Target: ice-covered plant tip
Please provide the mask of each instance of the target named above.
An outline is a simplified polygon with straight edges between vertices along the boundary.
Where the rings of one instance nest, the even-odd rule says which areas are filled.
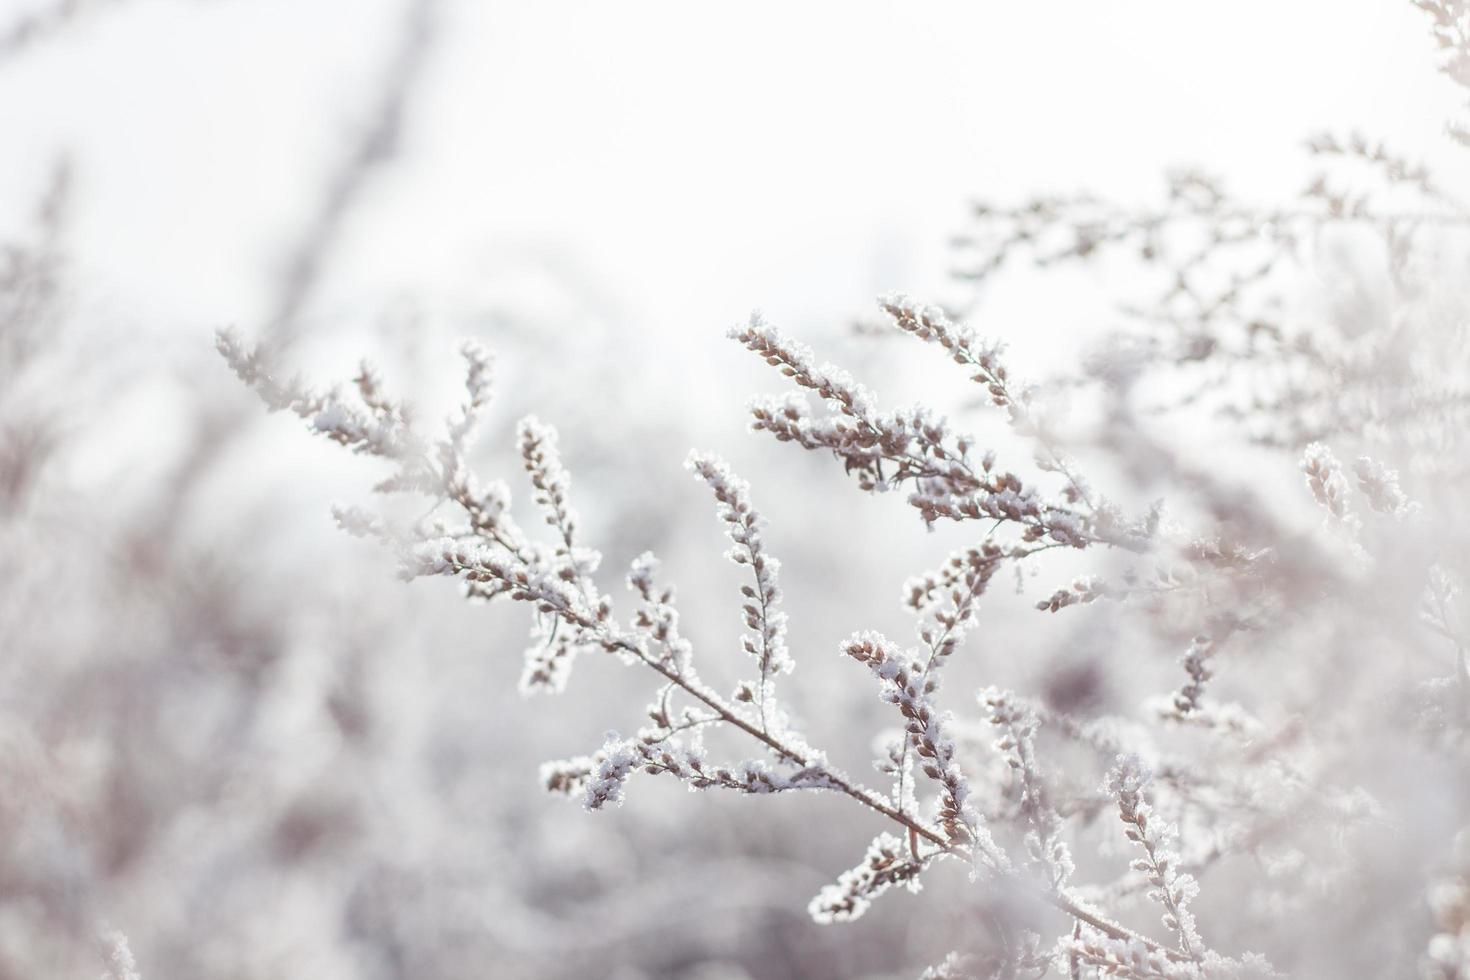
[[[378,491],[420,493],[458,506],[460,521],[396,526],[375,514],[344,508],[335,515],[344,530],[380,538],[398,551],[405,576],[456,576],[473,599],[505,597],[534,606],[536,619],[521,678],[525,693],[561,690],[579,653],[606,652],[649,672],[657,685],[643,727],[630,737],[613,737],[590,756],[545,765],[542,777],[551,791],[580,796],[590,811],[621,801],[634,773],[664,774],[694,787],[761,795],[802,790],[843,795],[887,824],[859,863],[810,901],[811,915],[821,923],[854,920],[893,885],[915,890],[936,861],[962,861],[979,887],[1023,905],[1052,907],[1070,922],[1053,945],[1027,929],[1009,935],[1002,949],[982,942],[933,968],[933,976],[1041,974],[1053,967],[1139,977],[1251,976],[1271,973],[1260,957],[1226,958],[1206,945],[1188,908],[1196,889],[1172,846],[1173,830],[1149,805],[1148,765],[1120,752],[1123,729],[1059,716],[1013,692],[989,689],[965,701],[994,727],[993,747],[1008,774],[979,786],[962,761],[974,733],[941,704],[941,683],[995,575],[1052,549],[1110,548],[1133,556],[1153,548],[1158,513],[1131,522],[1092,493],[1070,463],[1051,447],[1028,408],[1029,393],[1009,377],[996,345],[981,342],[937,311],[896,296],[882,306],[899,331],[942,346],[1023,433],[1038,440],[1042,468],[1061,475],[1062,490],[1048,495],[926,410],[884,411],[871,393],[838,368],[816,365],[809,351],[756,318],[731,336],[823,402],[817,413],[798,397],[756,402],[751,427],[805,448],[832,453],[867,491],[904,489],[924,521],[974,522],[982,540],[904,586],[904,600],[916,618],[916,642],[905,644],[865,630],[841,643],[841,653],[868,670],[879,697],[892,706],[903,734],[875,764],[894,784],[886,793],[840,771],[789,725],[777,683],[795,664],[786,644],[778,561],[768,550],[749,486],[715,456],[693,452],[685,465],[710,490],[732,546],[726,556],[749,573],[741,594],[750,677],[727,695],[702,680],[691,645],[682,636],[673,590],[658,581],[655,557],[639,556],[627,576],[635,609],[623,617],[595,579],[600,555],[581,541],[554,430],[531,417],[519,424],[520,457],[550,534],[536,541],[511,519],[504,485],[482,486],[465,466],[466,447],[489,392],[490,361],[481,349],[467,344],[465,402],[437,441],[422,435],[368,367],[355,378],[355,395],[280,382],[265,366],[264,355],[226,332],[218,346],[234,371],[274,409],[290,410],[324,437],[393,465]],[[1121,925],[1096,902],[1108,889],[1076,887],[1066,822],[1096,816],[1098,785],[1062,788],[1038,761],[1038,732],[1045,725],[1117,766],[1103,786],[1141,852],[1130,873],[1147,881],[1172,937],[1151,938]],[[711,726],[728,726],[747,738],[754,755],[734,762],[709,757],[700,736]],[[1096,599],[1101,593],[1085,581],[1039,604],[1045,610]],[[1190,713],[1207,674],[1201,667],[1174,713]]]

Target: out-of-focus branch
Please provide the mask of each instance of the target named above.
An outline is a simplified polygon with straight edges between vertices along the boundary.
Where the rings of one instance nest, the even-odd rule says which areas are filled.
[[[406,113],[425,69],[433,43],[438,0],[413,0],[408,7],[395,49],[385,72],[369,120],[330,179],[313,214],[309,218],[286,263],[267,323],[266,337],[276,347],[288,343],[297,330],[299,317],[321,278],[347,220],[360,201],[366,188],[398,155]]]
[[[120,0],[58,0],[52,4],[22,15],[6,27],[0,29],[0,67],[34,45],[53,37],[75,21],[80,16],[90,13],[103,7],[117,4]]]

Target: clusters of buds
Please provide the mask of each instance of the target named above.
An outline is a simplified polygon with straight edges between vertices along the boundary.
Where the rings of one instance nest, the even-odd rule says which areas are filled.
[[[939,677],[894,647],[881,635],[871,631],[855,634],[841,648],[846,655],[868,667],[882,685],[882,698],[897,707],[904,721],[907,744],[918,758],[921,771],[940,786],[939,822],[950,845],[976,845],[992,852],[998,866],[999,856],[973,807],[969,805],[969,785],[956,760],[956,744],[945,731],[945,719],[934,701]]]
[[[363,361],[353,381],[361,405],[353,405],[339,389],[316,393],[297,379],[285,383],[277,379],[262,348],[247,346],[231,331],[219,332],[216,347],[238,377],[258,393],[271,410],[288,410],[306,420],[313,430],[356,453],[375,455],[405,463],[398,477],[405,486],[421,474],[409,464],[428,447],[414,434],[411,410],[385,396],[379,377],[369,363]]]
[[[679,614],[675,604],[675,593],[671,587],[659,587],[655,580],[659,560],[651,553],[646,552],[634,559],[627,580],[628,587],[638,595],[640,602],[634,621],[635,630],[647,637],[651,642],[657,660],[676,675],[682,676],[691,670],[692,645],[679,633]]]
[[[1019,813],[1028,826],[1025,843],[1031,860],[1043,870],[1049,887],[1062,888],[1075,870],[1070,851],[1063,837],[1063,821],[1050,800],[1046,779],[1036,760],[1036,739],[1041,723],[1037,714],[1007,691],[991,687],[981,692],[979,698],[991,723],[1002,732],[995,745],[1016,775],[1015,789],[1019,798]]]
[[[977,603],[1006,557],[1024,557],[1024,552],[1015,550],[1008,551],[991,542],[952,554],[940,569],[909,579],[904,586],[904,604],[918,617],[917,636],[932,652],[930,670],[949,657],[963,640],[965,627],[974,619]]]
[[[1067,588],[1057,590],[1048,598],[1037,602],[1036,609],[1043,611],[1055,612],[1072,605],[1090,603],[1109,594],[1107,585],[1103,580],[1095,576],[1084,576],[1077,579]]]
[[[1178,935],[1180,951],[1191,959],[1198,959],[1206,952],[1188,905],[1198,893],[1198,886],[1193,877],[1178,868],[1180,857],[1174,849],[1175,829],[1158,819],[1142,792],[1152,776],[1136,756],[1124,756],[1108,775],[1107,788],[1117,800],[1120,820],[1125,824],[1127,838],[1142,848],[1145,856],[1134,861],[1132,867],[1144,876],[1151,887],[1150,896],[1164,907],[1163,924]]]
[[[1181,964],[1170,958],[1166,952],[1129,940],[1119,940],[1110,936],[1086,930],[1079,930],[1073,936],[1063,940],[1063,951],[1072,964],[1079,966],[1084,964],[1098,968],[1103,975],[1121,977],[1130,980],[1181,980],[1200,977],[1200,972],[1194,964]],[[1073,975],[1081,975],[1074,968]]]
[[[887,491],[910,481],[913,487],[908,499],[926,522],[992,520],[1020,527],[1024,542],[1044,541],[1080,549],[1098,540],[1089,517],[1069,504],[1049,501],[1013,472],[997,468],[994,453],[987,452],[974,459],[974,438],[951,430],[947,421],[922,408],[880,414],[874,396],[840,369],[827,365],[816,367],[809,349],[787,338],[756,316],[748,324],[731,332],[731,336],[801,387],[815,392],[831,406],[834,414],[816,418],[800,397],[755,400],[751,407],[753,431],[770,432],[777,440],[832,453],[867,491]],[[1005,386],[1004,368],[996,362],[996,350],[973,342],[933,314],[913,313],[916,308],[890,300],[885,308],[907,331],[930,339],[944,338],[956,350],[973,359],[998,404],[1006,405],[1017,418],[1021,399]],[[1079,500],[1075,482],[1067,499]]]
[[[1215,652],[1216,644],[1213,638],[1205,634],[1197,634],[1191,641],[1181,661],[1189,680],[1173,698],[1174,709],[1181,715],[1187,715],[1197,710],[1206,685],[1213,675],[1208,662]]]
[[[1418,503],[1409,499],[1400,486],[1398,472],[1366,456],[1359,456],[1354,463],[1354,472],[1359,490],[1364,495],[1372,509],[1379,513],[1403,520],[1420,510]]]
[[[861,864],[842,874],[834,884],[824,887],[809,905],[810,915],[819,923],[846,922],[859,918],[882,893],[898,884],[916,893],[920,887],[919,877],[925,862],[913,857],[906,843],[891,834],[882,833],[872,842]]]
[[[786,647],[786,615],[776,608],[781,597],[778,581],[780,562],[765,551],[760,531],[762,520],[752,503],[748,483],[732,474],[722,460],[709,454],[691,453],[686,464],[715,494],[720,519],[725,525],[733,547],[726,555],[732,562],[750,569],[754,583],[742,586],[742,618],[747,631],[741,640],[742,649],[758,663],[758,680],[742,684],[735,694],[736,701],[755,704],[761,729],[767,729],[774,714],[774,677],[795,668]]]
[[[1334,520],[1348,525],[1353,519],[1347,499],[1349,486],[1340,464],[1329,448],[1320,443],[1311,443],[1304,451],[1301,467],[1315,500]]]
[[[647,733],[633,739],[621,739],[614,732],[583,772],[581,760],[566,764],[552,764],[543,771],[543,780],[552,791],[567,793],[580,789],[584,795],[584,805],[589,810],[599,810],[609,803],[621,804],[624,798],[624,785],[629,775],[638,770],[651,775],[668,774],[696,791],[716,787],[753,795],[765,795],[792,790],[825,790],[837,787],[823,766],[811,766],[788,772],[777,771],[761,760],[748,760],[733,766],[712,764],[699,744],[683,744]]]
[[[542,509],[544,522],[556,531],[557,538],[548,561],[542,562],[560,585],[557,591],[572,603],[593,612],[599,622],[606,623],[612,614],[611,600],[599,593],[592,577],[601,560],[598,552],[576,546],[577,519],[570,505],[570,479],[559,457],[556,430],[529,416],[518,425],[518,439],[522,464],[533,489],[533,499]],[[526,650],[520,686],[523,693],[560,692],[565,688],[576,653],[590,638],[579,629],[560,630],[562,619],[554,603],[542,601],[538,605],[539,616],[531,632],[531,643]]]
[[[1280,976],[1264,958],[1252,953],[1233,960],[1209,951],[1197,960],[1147,946],[1135,940],[1118,939],[1103,932],[1082,927],[1059,943],[1058,953],[1072,964],[1072,976],[1078,976],[1080,967],[1084,965],[1096,968],[1101,976],[1123,978],[1127,980],[1280,980]]]
[[[576,519],[570,508],[568,497],[570,482],[556,447],[557,433],[533,416],[523,420],[518,427],[520,451],[523,465],[534,491],[534,499],[545,511],[545,522],[556,530],[561,540],[559,547],[568,557],[574,547]]]
[[[996,406],[1007,409],[1013,418],[1023,415],[1030,394],[1025,390],[1013,391],[1005,365],[999,359],[1005,347],[997,341],[981,341],[970,328],[954,323],[940,307],[918,303],[904,295],[896,294],[881,300],[880,305],[898,329],[923,341],[938,343],[956,363],[974,370],[971,380],[984,386]]]

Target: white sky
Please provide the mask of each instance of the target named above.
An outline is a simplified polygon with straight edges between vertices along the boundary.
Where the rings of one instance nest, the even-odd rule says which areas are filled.
[[[438,310],[528,288],[539,268],[598,293],[600,311],[645,336],[715,337],[755,306],[798,328],[843,320],[879,291],[934,292],[942,283],[945,238],[959,228],[966,200],[1083,187],[1137,198],[1156,192],[1163,167],[1198,162],[1265,200],[1301,187],[1301,139],[1315,129],[1357,127],[1411,151],[1434,147],[1456,94],[1436,73],[1426,19],[1407,3],[1372,0],[1242,0],[1228,4],[1159,2],[910,3],[446,2],[433,67],[420,88],[400,165],[372,188],[315,310],[326,319],[369,316],[392,298],[411,294]],[[370,105],[403,5],[375,0],[135,0],[92,12],[59,37],[0,66],[0,228],[15,229],[58,151],[71,151],[79,167],[74,252],[90,301],[121,325],[194,344],[223,322],[249,327],[264,313],[266,287],[341,148]],[[1,23],[36,4],[0,0]]]

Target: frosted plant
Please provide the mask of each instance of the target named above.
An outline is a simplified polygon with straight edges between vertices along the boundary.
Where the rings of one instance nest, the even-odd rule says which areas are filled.
[[[1019,253],[1040,266],[1131,251],[1160,292],[1123,306],[1128,326],[1061,383],[1019,381],[999,340],[983,337],[947,310],[897,294],[878,301],[884,324],[951,361],[1007,433],[997,439],[926,406],[898,407],[757,315],[730,334],[795,389],[750,403],[750,428],[789,447],[832,459],[861,492],[898,496],[924,526],[962,539],[942,565],[904,580],[900,600],[916,622],[913,640],[897,641],[858,622],[836,651],[891,719],[872,766],[891,785],[871,788],[811,743],[794,719],[808,651],[790,649],[778,564],[751,487],[716,456],[696,451],[685,465],[710,494],[744,581],[736,598],[744,676],[729,691],[707,680],[675,593],[647,552],[625,574],[631,610],[604,590],[600,553],[585,538],[553,427],[528,417],[517,428],[518,455],[546,530],[535,535],[514,520],[507,486],[479,480],[467,457],[490,392],[490,358],[469,344],[462,404],[437,436],[364,365],[348,389],[319,390],[278,374],[269,351],[222,333],[217,345],[233,371],[273,409],[295,413],[318,435],[387,465],[378,493],[426,496],[432,507],[416,521],[347,506],[335,513],[344,530],[383,541],[408,577],[454,577],[472,600],[522,602],[534,617],[519,684],[526,695],[567,690],[578,657],[612,655],[653,683],[645,712],[577,757],[545,763],[541,783],[594,812],[624,803],[641,775],[745,795],[822,794],[840,798],[877,825],[867,850],[807,904],[819,924],[851,924],[897,888],[939,912],[968,916],[962,942],[925,976],[1265,977],[1279,975],[1464,975],[1463,868],[1443,858],[1470,817],[1464,802],[1470,708],[1461,589],[1470,534],[1454,489],[1470,466],[1460,433],[1470,417],[1466,304],[1436,261],[1442,237],[1463,234],[1467,213],[1427,171],[1364,137],[1318,136],[1309,150],[1332,165],[1355,163],[1377,177],[1377,191],[1353,190],[1324,173],[1288,208],[1254,209],[1197,172],[1174,174],[1163,207],[1142,212],[1076,196],[979,209],[965,277],[983,281]],[[1383,243],[1383,282],[1349,281],[1307,306],[1292,293],[1323,236],[1349,227]],[[1461,84],[1466,8],[1425,1]],[[1009,635],[992,585],[1000,574],[1043,589],[1025,600],[1027,622]],[[1212,454],[1189,453],[1154,422],[1168,412],[1197,423],[1206,404]],[[1090,425],[1070,424],[1049,399],[1057,389],[1091,391]],[[980,693],[950,693],[983,671]],[[945,867],[969,874],[958,892]],[[881,560],[869,574],[900,576]]]
[[[1085,928],[1069,956],[1094,940],[1145,953],[1164,975],[1196,976],[1208,952],[1196,938],[1174,950],[1126,928],[1082,899],[1068,884],[1074,870],[1063,824],[1036,753],[1041,713],[1002,690],[982,695],[990,721],[1002,731],[996,747],[1016,775],[1015,819],[1025,839],[1025,859],[1015,857],[992,833],[992,820],[1013,816],[1005,799],[977,801],[950,715],[940,702],[942,672],[974,624],[986,589],[1000,567],[1022,565],[1049,550],[1103,547],[1134,555],[1150,550],[1159,528],[1156,511],[1135,522],[1089,490],[1072,465],[1044,440],[1042,468],[1061,475],[1066,485],[1056,500],[997,466],[993,453],[975,454],[975,440],[926,410],[881,412],[871,394],[836,367],[816,367],[809,352],[757,319],[731,336],[830,405],[834,415],[815,418],[795,402],[755,402],[752,427],[808,449],[830,452],[871,492],[909,487],[909,500],[926,523],[982,521],[990,527],[982,544],[955,554],[942,568],[907,582],[904,602],[917,617],[918,649],[906,649],[875,632],[858,632],[841,645],[842,653],[869,669],[881,699],[896,708],[904,736],[876,765],[897,781],[891,795],[872,790],[838,769],[791,727],[777,700],[776,680],[791,669],[775,559],[768,553],[749,487],[714,456],[695,452],[686,464],[712,492],[732,547],[727,556],[751,575],[741,590],[742,642],[755,674],[726,696],[701,679],[692,647],[681,635],[674,593],[658,582],[653,556],[639,556],[626,580],[639,606],[624,620],[594,580],[601,556],[580,542],[568,477],[557,454],[554,430],[531,418],[519,425],[521,460],[550,533],[550,543],[537,542],[512,520],[504,487],[482,491],[463,460],[475,419],[487,397],[488,359],[468,346],[465,402],[438,441],[419,433],[411,409],[387,396],[377,375],[365,365],[355,379],[356,397],[277,380],[261,352],[224,333],[218,347],[232,368],[273,408],[293,411],[320,436],[391,463],[393,473],[376,487],[382,493],[413,492],[459,507],[460,520],[424,519],[403,526],[352,508],[337,511],[344,529],[380,538],[398,552],[405,577],[458,576],[471,599],[514,599],[532,605],[536,618],[522,685],[526,691],[563,689],[577,651],[599,650],[651,671],[658,683],[644,726],[629,736],[613,732],[595,754],[544,766],[541,778],[550,791],[579,796],[590,811],[624,801],[629,780],[637,773],[670,776],[690,787],[762,795],[802,790],[841,794],[895,826],[878,836],[862,862],[812,900],[811,912],[821,923],[854,920],[894,884],[914,890],[936,862],[959,858],[988,888],[1049,904]],[[970,370],[1019,431],[1042,441],[1027,412],[1025,391],[1010,382],[995,345],[982,344],[938,311],[895,296],[882,305],[900,331],[938,343]],[[758,751],[754,757],[721,762],[708,754],[701,734],[716,725],[736,729]],[[1181,894],[1170,921],[1186,922],[1182,884],[1171,873],[1168,881]],[[1104,590],[1089,579],[1073,591],[1093,600]],[[1073,738],[1094,739],[1081,722],[1068,721]],[[1112,953],[1087,953],[1083,961],[1106,966]],[[930,803],[918,802],[920,775]]]

